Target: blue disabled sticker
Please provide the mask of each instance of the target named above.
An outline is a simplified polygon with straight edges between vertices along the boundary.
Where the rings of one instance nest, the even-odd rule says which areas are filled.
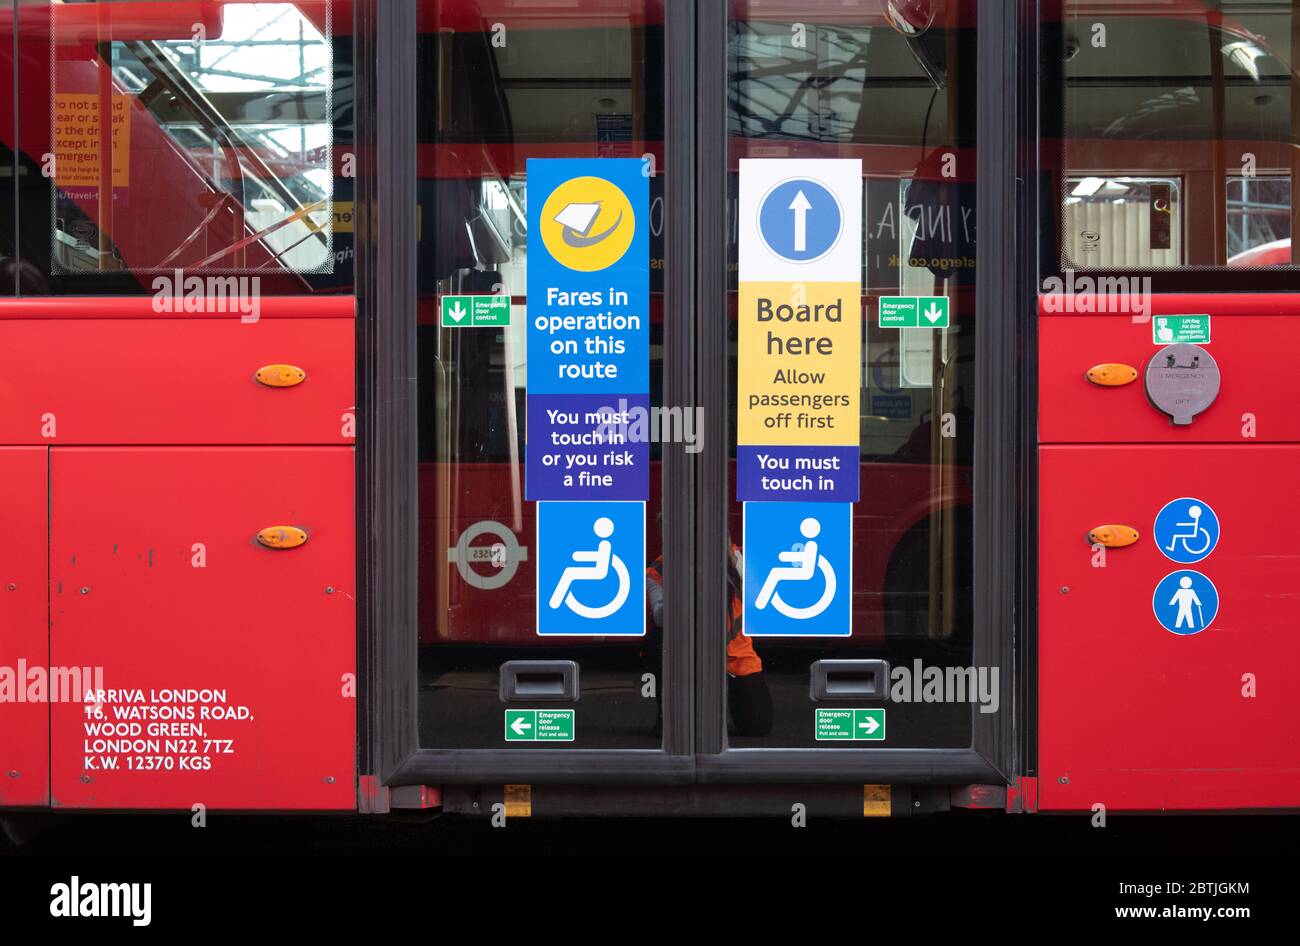
[[[1186,636],[1201,632],[1211,625],[1216,618],[1219,607],[1219,598],[1216,587],[1211,580],[1199,572],[1187,569],[1173,572],[1165,576],[1158,584],[1153,595],[1152,604],[1156,618],[1163,627],[1173,633]]]
[[[843,216],[838,200],[827,186],[814,180],[798,178],[784,181],[774,186],[763,198],[758,213],[759,232],[766,246],[778,256],[795,263],[812,262],[826,255],[838,243],[843,224]]]
[[[1181,564],[1193,564],[1207,557],[1216,547],[1220,537],[1220,523],[1215,511],[1207,502],[1191,497],[1182,497],[1166,504],[1157,515],[1153,530],[1155,541],[1161,553],[1171,560]]]
[[[571,502],[551,501],[537,503],[537,633],[541,636],[640,636],[646,634],[645,575],[645,502]]]
[[[744,509],[743,565],[744,633],[749,637],[776,636],[814,636],[847,637],[851,635],[852,575],[852,503],[796,502],[745,502]]]

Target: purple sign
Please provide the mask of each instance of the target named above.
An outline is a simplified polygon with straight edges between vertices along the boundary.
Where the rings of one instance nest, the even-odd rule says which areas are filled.
[[[526,499],[531,500],[644,500],[649,493],[649,395],[567,394],[531,394],[527,399]]]
[[[859,498],[859,448],[853,445],[845,446],[805,445],[770,446],[738,445],[736,458],[737,496],[738,501],[797,502],[856,502]]]

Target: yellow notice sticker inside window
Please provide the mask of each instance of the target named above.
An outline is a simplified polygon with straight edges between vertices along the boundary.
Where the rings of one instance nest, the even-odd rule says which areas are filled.
[[[55,96],[54,107],[55,151],[56,160],[55,179],[58,186],[63,189],[86,187],[97,188],[100,183],[102,145],[100,127],[101,97],[94,93],[60,93]],[[130,120],[132,95],[112,95],[112,187],[129,187]]]

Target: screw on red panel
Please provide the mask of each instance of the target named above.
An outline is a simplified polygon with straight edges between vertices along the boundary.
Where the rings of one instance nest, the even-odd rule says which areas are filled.
[[[11,582],[6,585],[7,590],[11,592],[17,590],[17,584],[12,582]]]
[[[91,590],[89,586],[82,586],[80,589],[80,594],[85,595],[89,594]]]
[[[84,774],[80,777],[82,782],[88,784],[92,782],[92,777],[88,775]]]
[[[18,770],[8,770],[8,777],[15,779],[20,777],[20,774]]]
[[[1070,590],[1068,586],[1062,586],[1059,590],[1061,594],[1068,594]]]
[[[324,781],[328,784],[335,784],[335,776],[325,776]]]
[[[1061,776],[1058,778],[1058,782],[1063,785],[1069,784],[1069,776]]]

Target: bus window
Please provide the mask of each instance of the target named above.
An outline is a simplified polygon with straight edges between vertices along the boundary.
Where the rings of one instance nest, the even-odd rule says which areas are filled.
[[[1064,199],[1064,252],[1069,265],[1079,268],[1139,268],[1180,265],[1183,261],[1181,181],[1174,179],[1089,176],[1066,178],[1067,193]]]
[[[1293,6],[1288,2],[1225,2],[1058,4],[1050,21],[1060,40],[1047,55],[1061,58],[1046,68],[1060,71],[1060,91],[1046,85],[1044,127],[1060,127],[1060,174],[1057,179],[1061,267],[1117,270],[1271,266],[1293,262],[1290,240],[1292,210],[1288,183],[1294,169],[1298,118],[1293,107],[1297,82],[1291,47]]]
[[[236,274],[259,281],[241,284],[238,292],[297,293],[350,286],[350,268],[341,265],[341,247],[350,246],[351,192],[336,193],[335,158],[350,112],[350,22],[342,23],[342,42],[335,44],[334,3],[231,3],[207,5],[199,18],[182,4],[105,3],[83,7],[44,3],[48,17],[25,17],[18,51],[18,77],[25,107],[21,109],[20,254],[36,266],[55,293],[185,293],[171,284],[177,273]],[[100,129],[103,114],[111,115],[108,132]]]
[[[1291,217],[1290,176],[1274,174],[1266,176],[1229,175],[1227,228],[1228,266],[1258,266],[1287,265],[1291,263]]]

